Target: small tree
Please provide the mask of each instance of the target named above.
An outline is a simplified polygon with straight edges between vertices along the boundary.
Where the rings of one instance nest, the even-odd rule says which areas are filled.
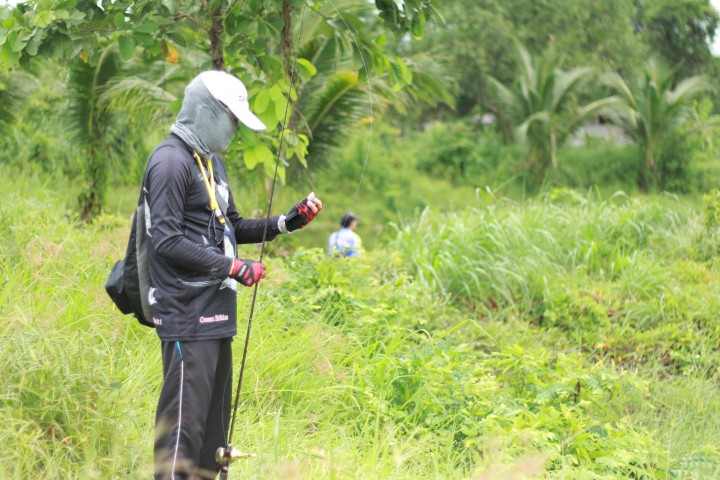
[[[655,59],[646,62],[644,72],[634,82],[627,82],[616,73],[606,74],[603,78],[604,82],[615,91],[620,99],[616,109],[608,115],[612,121],[639,145],[643,154],[644,164],[648,180],[655,184],[658,180],[658,165],[663,149],[677,142],[681,136],[681,130],[692,116],[692,104],[695,99],[712,88],[704,76],[695,76],[687,78],[674,85],[674,72]]]
[[[576,100],[576,94],[591,78],[593,70],[587,67],[564,71],[558,68],[555,57],[550,52],[540,57],[532,58],[526,49],[518,46],[520,61],[520,70],[516,84],[512,86],[505,86],[497,80],[492,79],[502,109],[515,125],[519,137],[528,141],[530,149],[528,160],[528,167],[535,181],[540,181],[549,165],[557,168],[557,148],[583,123],[593,116],[611,107],[618,100],[613,97],[604,98],[579,106]]]

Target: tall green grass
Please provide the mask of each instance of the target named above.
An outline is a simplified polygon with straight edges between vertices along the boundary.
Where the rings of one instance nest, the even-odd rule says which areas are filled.
[[[711,478],[718,473],[720,427],[715,420],[716,404],[720,338],[718,289],[720,270],[714,255],[718,244],[713,202],[706,216],[674,197],[631,198],[619,193],[607,199],[560,189],[524,204],[487,196],[474,208],[453,214],[426,211],[417,223],[401,228],[396,243],[419,281],[445,298],[448,303],[473,310],[481,323],[511,322],[516,328],[535,331],[535,340],[553,352],[576,352],[592,364],[613,365],[612,370],[626,374],[634,388],[621,389],[606,400],[627,413],[626,422],[655,439],[658,465],[666,465],[665,474],[675,478]]]
[[[436,478],[440,479],[545,477],[550,478],[708,478],[718,458],[716,410],[714,377],[717,366],[713,291],[717,275],[717,264],[698,253],[706,227],[701,215],[672,200],[615,198],[607,202],[562,191],[545,199],[521,204],[479,197],[476,209],[448,216],[429,212],[402,233],[395,245],[348,262],[329,259],[318,249],[269,258],[269,278],[261,288],[236,436],[236,445],[259,456],[233,467],[231,478]],[[147,478],[151,473],[154,406],[161,383],[159,344],[153,332],[118,314],[101,287],[112,261],[121,255],[127,235],[127,218],[104,216],[91,225],[80,226],[66,213],[62,194],[21,181],[0,199],[1,282],[0,287],[0,438],[0,478]],[[240,297],[240,318],[247,314],[248,290]],[[237,361],[243,341],[234,342]]]

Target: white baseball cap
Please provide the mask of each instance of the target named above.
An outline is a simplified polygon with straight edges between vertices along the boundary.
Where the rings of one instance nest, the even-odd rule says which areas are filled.
[[[252,130],[257,131],[261,131],[266,129],[265,124],[254,114],[250,110],[247,90],[243,83],[235,76],[223,71],[213,70],[202,72],[199,76],[212,96],[227,107],[243,124]]]

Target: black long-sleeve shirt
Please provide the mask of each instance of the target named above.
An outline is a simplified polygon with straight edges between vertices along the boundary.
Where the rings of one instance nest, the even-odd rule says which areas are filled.
[[[227,278],[232,262],[223,249],[225,229],[210,208],[210,199],[200,170],[190,148],[175,135],[171,135],[156,148],[149,160],[143,185],[143,198],[146,215],[146,233],[149,237],[148,266],[151,282],[149,296],[150,307],[158,334],[163,341],[186,341],[225,338],[236,335],[237,298],[235,282]],[[212,160],[218,201],[228,222],[228,234],[234,259],[237,244],[261,242],[265,227],[265,219],[247,219],[240,216],[229,188],[226,169],[221,159],[215,155]],[[268,226],[268,240],[272,240],[280,233],[277,224],[277,217],[272,217]]]

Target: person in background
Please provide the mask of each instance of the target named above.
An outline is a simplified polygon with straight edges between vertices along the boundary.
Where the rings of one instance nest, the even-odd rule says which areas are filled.
[[[328,252],[331,257],[350,257],[359,255],[362,247],[362,241],[360,237],[355,231],[360,218],[351,212],[347,212],[342,217],[340,223],[341,229],[331,234],[328,240]]]

